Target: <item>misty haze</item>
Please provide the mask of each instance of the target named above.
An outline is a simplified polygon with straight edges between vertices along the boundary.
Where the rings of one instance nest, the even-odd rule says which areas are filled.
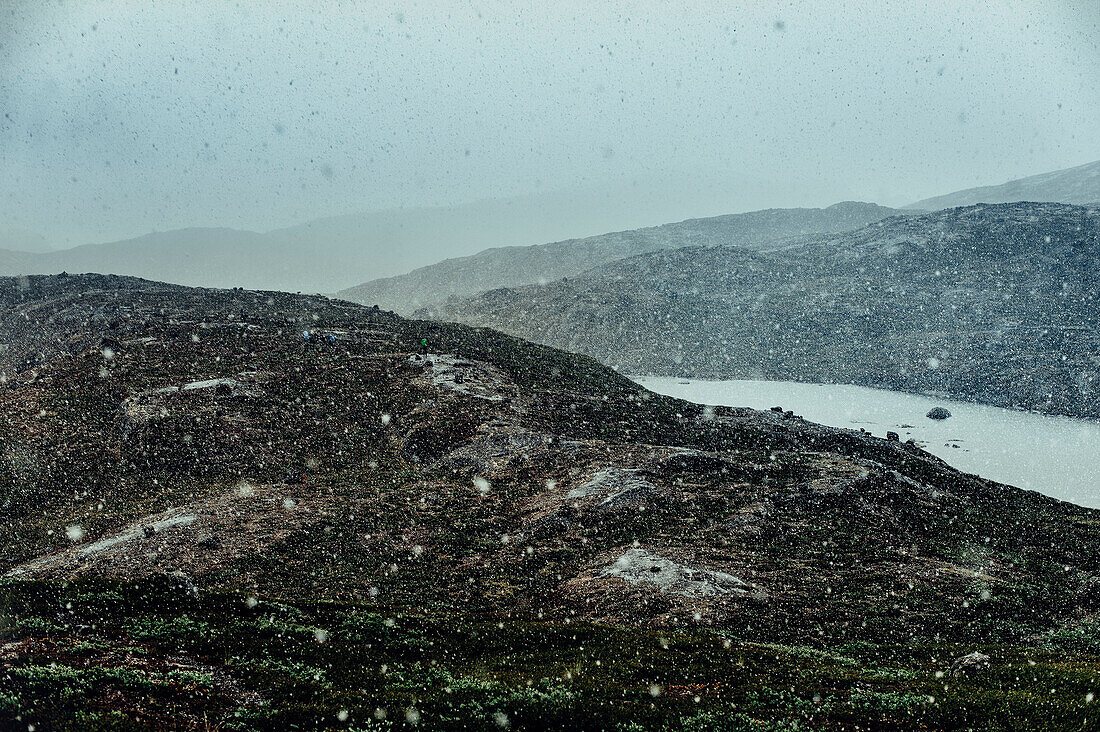
[[[772,3],[268,2],[10,1],[0,9],[0,730],[513,730],[698,731],[1095,729],[1100,715],[1100,52],[1100,6],[1094,1]]]

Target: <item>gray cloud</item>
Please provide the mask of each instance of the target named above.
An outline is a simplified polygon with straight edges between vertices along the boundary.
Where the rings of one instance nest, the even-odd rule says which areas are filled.
[[[694,3],[675,9],[664,3],[379,3],[187,3],[12,3],[0,10],[0,211],[6,226],[30,229],[77,243],[190,225],[224,225],[266,230],[316,216],[399,206],[436,205],[565,189],[613,190],[626,226],[655,222],[643,201],[673,195],[680,218],[767,206],[820,205],[851,197],[897,204],[955,189],[1078,164],[1098,157],[1095,120],[1100,118],[1100,7],[1095,2],[769,3]]]

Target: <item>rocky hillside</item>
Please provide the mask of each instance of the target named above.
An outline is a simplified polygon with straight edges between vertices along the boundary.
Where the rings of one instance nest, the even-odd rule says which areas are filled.
[[[1027,201],[1042,202],[1057,202],[1071,204],[1100,204],[1100,161],[1088,164],[1014,180],[1003,184],[969,189],[919,201],[904,208],[932,210],[974,205],[980,203],[1007,203]]]
[[[848,231],[902,212],[868,203],[844,202],[822,209],[773,209],[684,221],[677,223],[534,246],[488,249],[472,256],[449,259],[399,276],[375,280],[340,292],[339,296],[352,301],[379,306],[404,314],[455,297],[468,297],[496,288],[538,284],[576,275],[596,266],[642,253],[691,246],[725,246],[753,250],[770,248],[780,239],[806,234]]]
[[[386,725],[439,729],[640,729],[943,728],[1009,719],[1017,729],[1041,727],[1050,714],[1084,723],[1085,694],[1100,665],[1092,622],[1100,608],[1100,513],[959,473],[912,445],[814,425],[788,413],[702,407],[653,395],[593,360],[465,326],[415,321],[344,302],[275,293],[191,289],[105,275],[0,279],[0,573],[0,724],[60,728],[376,729]],[[719,250],[743,258],[731,278],[751,272],[759,254]]]
[[[780,251],[756,252],[719,248],[693,248],[645,255],[606,265],[580,277],[539,287],[502,289],[420,314],[494,327],[526,338],[591,355],[622,370],[632,373],[722,378],[757,378],[858,384],[948,395],[966,400],[1074,416],[1100,417],[1100,304],[1096,274],[1100,269],[1100,214],[1094,209],[1054,204],[1004,204],[955,209],[911,218],[891,218],[851,233],[803,238]]]

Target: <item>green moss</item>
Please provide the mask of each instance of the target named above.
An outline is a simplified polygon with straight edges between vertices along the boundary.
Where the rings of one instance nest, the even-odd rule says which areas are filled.
[[[419,730],[496,729],[505,722],[513,729],[797,730],[836,727],[884,729],[1044,729],[1051,717],[1082,725],[1090,709],[1086,701],[1100,674],[1100,658],[1084,649],[1069,658],[1045,644],[985,649],[994,655],[993,671],[952,680],[935,675],[973,646],[852,642],[834,649],[756,642],[704,630],[666,630],[453,614],[425,615],[379,605],[337,602],[307,603],[267,598],[251,604],[235,593],[209,594],[185,610],[150,602],[139,584],[80,581],[63,585],[38,582],[2,583],[0,597],[35,629],[20,658],[4,663],[0,727],[19,716],[44,728],[144,729],[154,727],[149,712],[238,730],[403,728],[408,710],[416,709]],[[72,602],[69,631],[48,621],[51,613]],[[195,669],[173,667],[171,660],[183,651],[201,665]]]
[[[134,620],[128,627],[131,637],[141,640],[174,641],[183,641],[207,638],[213,634],[213,628],[207,623],[200,620],[196,620],[186,615],[176,617],[145,617]]]

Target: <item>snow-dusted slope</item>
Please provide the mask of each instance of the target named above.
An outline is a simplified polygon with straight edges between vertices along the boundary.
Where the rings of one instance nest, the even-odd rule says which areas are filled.
[[[1088,164],[1018,179],[999,185],[971,188],[923,200],[904,207],[910,209],[933,210],[971,205],[979,203],[1004,203],[1025,201],[1046,202],[1057,202],[1073,204],[1091,204],[1100,203],[1100,160]]]
[[[338,293],[343,298],[405,314],[452,297],[467,297],[496,288],[543,283],[579,274],[593,267],[646,252],[692,246],[726,246],[752,250],[768,248],[784,238],[815,233],[849,231],[901,212],[869,203],[844,202],[822,209],[772,209],[700,219],[532,246],[488,249],[472,256],[449,259],[399,276],[374,280]]]
[[[770,253],[715,247],[655,252],[607,264],[578,277],[541,286],[495,290],[472,299],[423,310],[420,315],[497,328],[530,339],[590,355],[630,373],[715,378],[753,378],[860,384],[901,390],[942,392],[964,400],[1077,416],[1100,417],[1100,211],[1058,204],[1018,203],[951,209],[916,217],[894,217],[850,233],[806,237]]]

